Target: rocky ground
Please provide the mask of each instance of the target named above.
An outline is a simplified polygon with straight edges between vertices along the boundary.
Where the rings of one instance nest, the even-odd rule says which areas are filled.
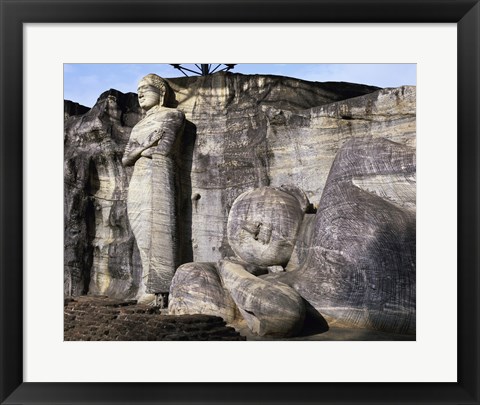
[[[245,322],[236,323],[234,328],[226,325],[224,321],[219,317],[204,315],[187,315],[173,316],[162,314],[159,308],[142,305],[137,305],[135,301],[126,301],[111,299],[104,297],[81,296],[74,299],[66,299],[64,307],[64,341],[160,341],[164,340],[197,341],[267,341],[273,339],[261,337],[252,333],[248,328]],[[314,329],[305,328],[300,336],[279,340],[320,341],[341,340],[362,341],[376,341],[415,340],[415,336],[392,334],[364,329],[345,328],[331,325],[328,330],[320,332]]]
[[[208,315],[193,315],[171,316],[162,314],[158,308],[141,305],[137,305],[135,301],[124,301],[111,299],[104,297],[81,296],[74,299],[66,299],[64,307],[64,341],[159,341],[164,340],[175,341],[203,341],[246,340],[234,328],[226,326],[222,318]]]

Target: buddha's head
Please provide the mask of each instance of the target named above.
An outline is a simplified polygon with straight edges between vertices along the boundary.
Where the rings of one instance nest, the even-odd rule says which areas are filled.
[[[298,196],[292,187],[285,189],[269,187],[262,187],[242,194],[235,200],[230,211],[227,224],[227,232],[229,244],[236,255],[245,262],[261,266],[286,265],[289,260],[294,248],[298,232],[304,216],[305,208],[302,199],[304,195],[298,188]]]
[[[138,98],[141,108],[146,111],[150,110],[153,106],[167,106],[171,91],[169,86],[165,80],[155,74],[148,74],[140,80],[138,87]]]

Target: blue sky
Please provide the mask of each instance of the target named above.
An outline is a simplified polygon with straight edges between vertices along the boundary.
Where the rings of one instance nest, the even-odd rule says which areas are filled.
[[[416,64],[239,64],[231,71],[246,74],[273,74],[297,78],[310,81],[341,81],[366,84],[381,87],[397,87],[403,85],[416,85]],[[140,79],[148,73],[155,73],[165,78],[182,77],[182,73],[167,64],[64,64],[64,98],[89,107],[93,106],[101,93],[112,88],[124,92],[135,92]]]

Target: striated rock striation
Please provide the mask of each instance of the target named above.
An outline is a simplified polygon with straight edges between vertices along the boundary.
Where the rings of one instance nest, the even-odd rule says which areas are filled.
[[[284,184],[296,184],[317,208],[332,164],[338,151],[345,142],[356,137],[384,138],[410,148],[415,148],[415,87],[388,89],[345,83],[316,83],[282,77],[220,73],[211,76],[167,79],[176,94],[177,108],[185,114],[187,121],[175,164],[178,170],[176,185],[179,195],[177,203],[179,237],[178,246],[180,263],[194,262],[214,262],[234,254],[228,242],[227,231],[228,214],[234,201],[240,194],[262,186],[278,187]],[[124,94],[111,90],[102,94],[93,108],[82,115],[73,115],[65,120],[65,295],[102,294],[119,298],[133,298],[138,291],[140,272],[140,258],[126,214],[126,199],[131,169],[122,167],[121,159],[132,128],[142,117],[135,93]],[[406,195],[394,187],[385,187],[394,177],[386,179],[378,175],[366,178],[359,176],[352,178],[355,188],[399,208],[412,211],[414,194]],[[312,233],[302,230],[315,228],[315,214],[306,213],[300,232],[302,243],[297,242],[288,271],[303,265],[308,257]],[[401,176],[394,179],[400,185],[410,180]],[[83,111],[68,107],[72,114]]]
[[[414,148],[381,138],[377,139],[370,138],[352,138],[340,149],[330,172],[319,206],[319,210],[309,227],[312,233],[304,262],[295,270],[275,275],[264,276],[268,281],[277,280],[290,285],[331,323],[386,331],[405,334],[414,334],[416,330],[416,225],[414,201],[410,197],[415,194],[416,155]],[[371,178],[375,179],[374,191],[359,187],[356,179],[363,179],[369,184]],[[408,196],[403,204],[388,197],[393,194]]]
[[[318,161],[307,159],[308,153],[314,156],[323,152],[313,149],[320,146],[318,140],[308,145],[314,139],[321,138],[320,131],[307,129],[318,124],[312,122],[311,109],[377,91],[379,88],[345,83],[316,83],[277,76],[247,75],[222,73],[210,76],[173,79],[168,81],[176,94],[179,109],[185,112],[187,119],[195,125],[196,136],[191,161],[183,162],[191,166],[190,177],[186,184],[182,180],[182,194],[187,195],[185,188],[190,187],[192,196],[196,196],[191,209],[192,224],[191,229],[192,249],[189,261],[216,261],[234,254],[229,245],[226,226],[228,213],[235,199],[244,192],[263,186],[280,186],[284,184],[294,184],[305,190],[312,201],[319,201],[323,184],[336,151],[332,151],[330,164],[325,164],[325,178],[318,177]],[[188,207],[188,201],[184,201],[184,207]],[[306,184],[304,178],[311,179]],[[345,139],[352,135],[345,134]]]
[[[231,323],[235,320],[236,314],[236,305],[224,285],[214,263],[186,263],[178,268],[173,279],[170,289],[169,305],[168,310],[171,315],[201,314],[219,316],[224,319],[227,323]]]
[[[114,90],[109,90],[100,96],[95,106],[83,115],[70,116],[65,122],[64,157],[64,291],[65,295],[104,294],[114,297],[130,298],[135,296],[139,280],[140,260],[128,220],[126,210],[126,202],[129,178],[132,170],[125,170],[120,163],[132,128],[141,119],[141,114],[136,95],[132,93],[124,94]]]

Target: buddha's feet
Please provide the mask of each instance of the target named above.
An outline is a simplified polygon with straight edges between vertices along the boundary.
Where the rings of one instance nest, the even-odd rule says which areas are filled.
[[[156,294],[151,294],[145,293],[138,298],[137,303],[138,304],[146,305],[151,306],[156,306],[157,304],[157,298]]]

